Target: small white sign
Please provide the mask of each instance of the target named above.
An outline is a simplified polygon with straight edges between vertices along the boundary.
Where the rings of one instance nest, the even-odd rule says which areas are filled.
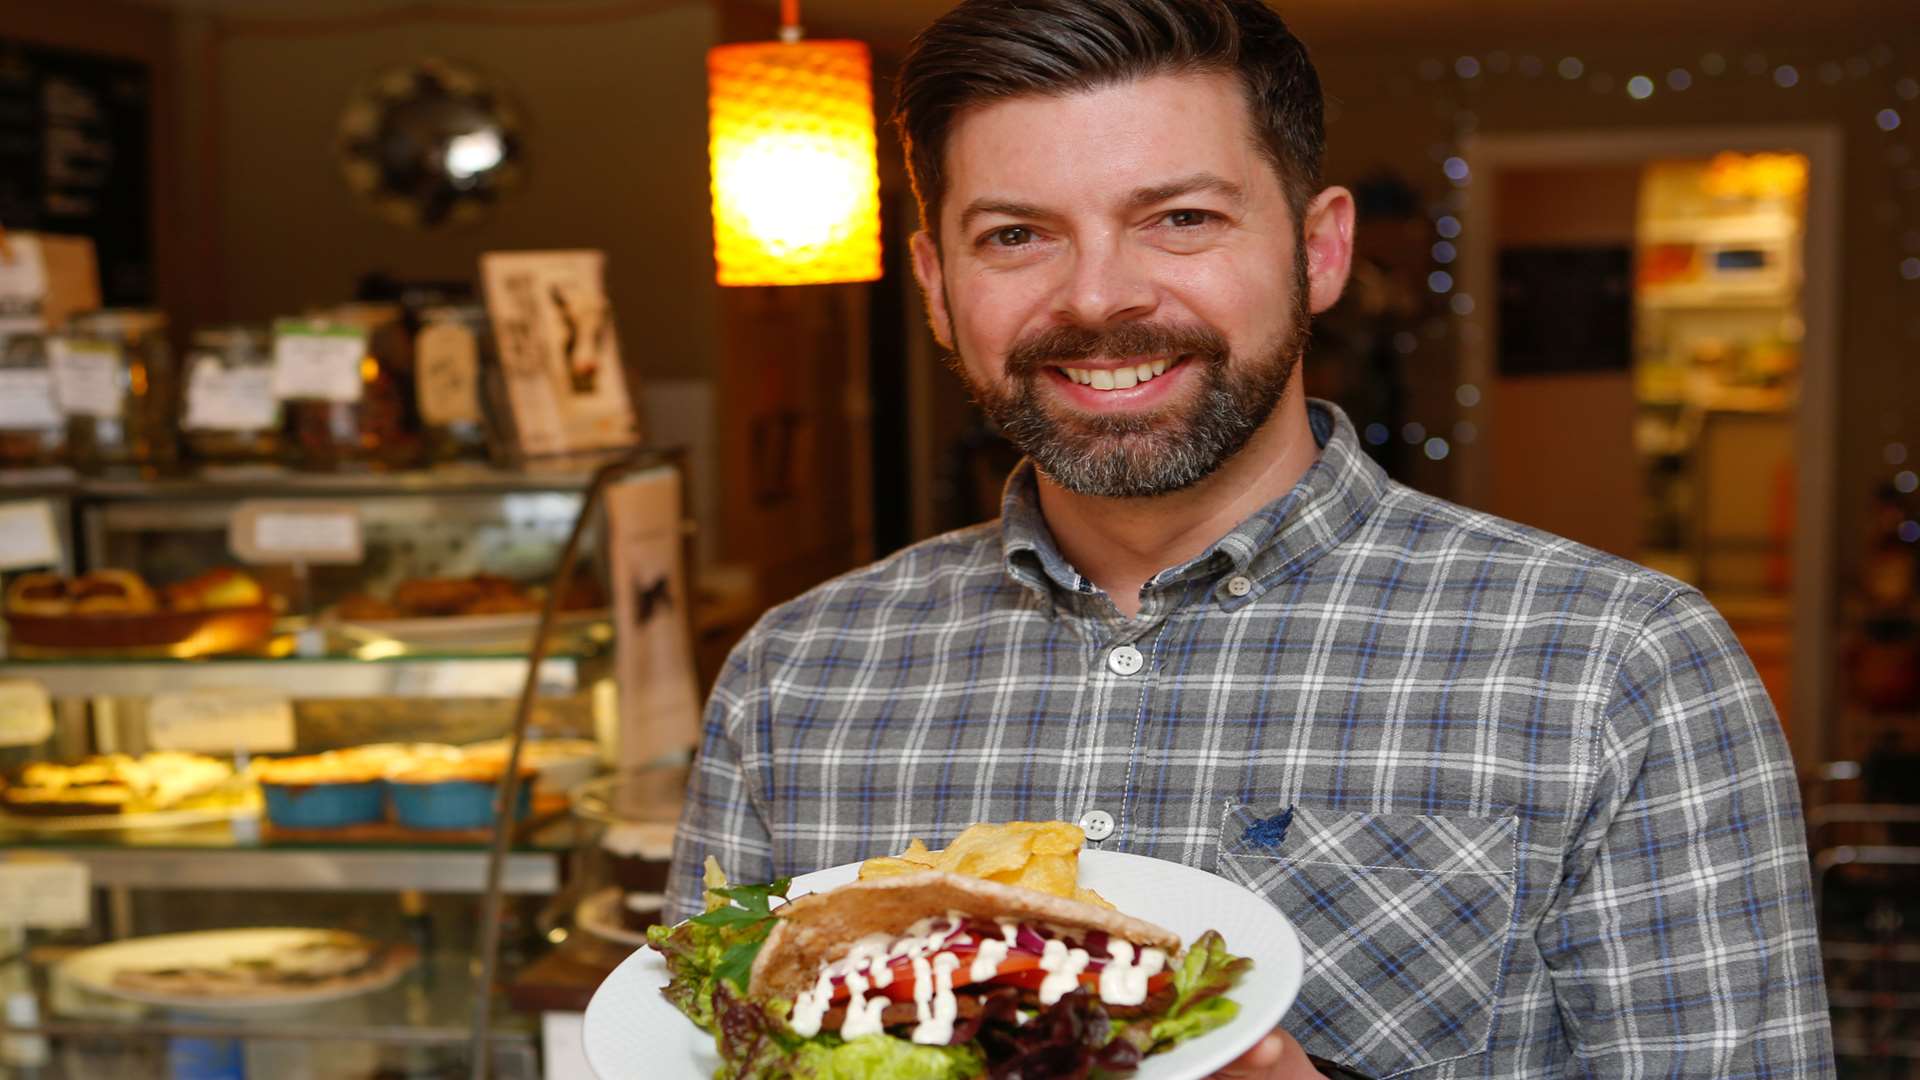
[[[293,710],[285,694],[270,690],[232,689],[156,694],[150,700],[147,717],[149,742],[157,749],[225,753],[243,749],[252,752],[285,752],[295,749]]]
[[[183,426],[186,430],[257,432],[274,428],[278,404],[273,392],[271,372],[264,368],[228,368],[211,358],[202,358],[190,366]]]
[[[16,333],[36,332],[42,329],[42,309],[50,287],[38,237],[17,235],[7,237],[6,251],[0,251],[0,336]]]
[[[359,402],[362,392],[361,363],[366,354],[366,334],[361,329],[284,321],[275,327],[273,378],[273,392],[279,400],[314,399],[342,403]]]
[[[55,397],[53,377],[50,370],[0,370],[0,430],[35,431],[60,427],[64,424]]]
[[[431,426],[479,421],[478,393],[479,367],[478,347],[473,332],[461,324],[435,323],[422,328],[415,342],[416,396],[422,419]]]
[[[50,698],[45,689],[38,682],[24,679],[0,679],[0,747],[38,746],[52,736],[53,720]]]
[[[91,924],[88,868],[75,860],[14,851],[0,860],[0,925],[53,929],[83,928]]]
[[[333,564],[358,564],[363,558],[364,547],[359,510],[351,504],[292,501],[247,501],[237,505],[229,522],[229,546],[242,560],[256,564],[312,563]]]
[[[126,392],[120,378],[123,361],[118,347],[110,343],[61,338],[54,338],[48,342],[49,365],[53,373],[55,392],[61,409],[66,415],[113,419],[121,415]]]
[[[51,504],[48,500],[36,499],[0,503],[0,571],[61,565],[62,548]]]

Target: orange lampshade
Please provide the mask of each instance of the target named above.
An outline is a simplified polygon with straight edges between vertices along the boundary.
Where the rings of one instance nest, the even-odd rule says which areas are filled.
[[[709,50],[710,147],[717,278],[720,285],[785,285],[869,281],[881,277],[878,189],[869,51],[861,41],[802,41],[722,45]]]

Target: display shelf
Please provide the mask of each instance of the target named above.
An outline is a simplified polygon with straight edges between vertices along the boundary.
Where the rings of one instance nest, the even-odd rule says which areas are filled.
[[[254,835],[257,827],[244,822],[238,827],[228,822],[169,829],[130,829],[80,833],[41,833],[0,828],[0,850],[29,851],[85,863],[94,886],[176,890],[372,892],[411,890],[435,893],[478,894],[484,891],[488,850],[484,844],[406,843],[360,844],[275,840]],[[503,874],[503,890],[512,894],[549,895],[559,890],[562,863],[572,844],[571,827],[563,821],[537,830],[509,853]]]
[[[225,657],[190,659],[4,659],[8,676],[37,681],[53,698],[140,697],[160,693],[220,689],[274,689],[295,700],[388,697],[422,699],[505,698],[517,695],[527,675],[526,657],[479,654],[412,654],[380,659],[333,655],[317,657]],[[538,690],[547,696],[568,695],[581,688],[581,656],[549,656],[541,665]]]
[[[180,475],[158,476],[130,472],[85,476],[63,468],[0,471],[0,498],[40,494],[62,494],[105,500],[227,499],[253,497],[316,498],[379,495],[461,495],[585,490],[595,466],[607,459],[601,456],[531,464],[521,469],[505,470],[477,464],[450,464],[422,470],[383,472],[308,472],[269,466],[241,466],[204,469]]]
[[[470,1018],[477,988],[469,956],[445,952],[427,958],[392,986],[324,1006],[205,1017],[159,1009],[143,1009],[137,1018],[98,1015],[121,1007],[110,1000],[90,1008],[57,998],[40,1011],[41,1021],[23,1025],[0,1022],[0,1033],[116,1039],[181,1036],[203,1039],[266,1039],[282,1041],[354,1042],[420,1046],[465,1046],[472,1037]],[[537,1034],[537,1019],[511,1011],[501,999],[490,1035],[496,1050],[503,1045],[531,1045]],[[19,977],[26,962],[17,960],[0,965],[0,971]],[[101,1002],[90,994],[85,1001]]]

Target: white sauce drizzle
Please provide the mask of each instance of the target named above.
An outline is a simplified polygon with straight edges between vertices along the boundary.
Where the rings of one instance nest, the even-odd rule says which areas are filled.
[[[1137,1005],[1145,1002],[1148,992],[1148,980],[1163,971],[1166,959],[1165,953],[1159,949],[1149,948],[1142,950],[1136,964],[1133,945],[1117,939],[1108,939],[1109,959],[1099,974],[1098,989],[1100,999],[1105,1003],[1119,1005]]]
[[[797,1034],[810,1038],[818,1033],[832,993],[832,983],[827,971],[823,969],[812,989],[797,995],[789,1025]]]
[[[969,979],[974,982],[980,982],[992,978],[998,971],[1000,965],[1007,957],[1009,950],[1008,943],[999,940],[987,939],[979,942],[977,952],[968,971]]]
[[[1039,966],[1046,974],[1038,989],[1038,999],[1042,1005],[1052,1005],[1078,986],[1079,976],[1089,964],[1090,956],[1084,949],[1069,947],[1059,939],[1050,939],[1045,942]]]
[[[881,1015],[890,1000],[883,995],[877,995],[870,1001],[864,996],[868,986],[867,980],[856,972],[847,974],[845,981],[849,991],[846,1016],[840,1031],[842,1037],[849,1040],[871,1034],[880,1034],[883,1030]]]
[[[932,1008],[930,1017],[921,1002],[919,991],[921,984],[916,983],[916,1003],[919,1013],[919,1021],[910,1038],[914,1043],[931,1045],[946,1045],[952,1041],[954,1021],[957,1015],[957,1003],[953,993],[952,978],[961,961],[952,953],[942,952],[933,958]],[[926,962],[920,959],[915,966],[917,980],[921,978],[922,967]]]

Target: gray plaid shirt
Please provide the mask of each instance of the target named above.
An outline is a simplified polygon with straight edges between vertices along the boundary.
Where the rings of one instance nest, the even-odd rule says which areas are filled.
[[[734,652],[712,696],[669,886],[676,918],[697,906],[699,865],[713,853],[735,880],[760,881],[899,850],[916,836],[939,848],[971,822],[1111,815],[1112,834],[1094,845],[1200,866],[1264,895],[1297,925],[1307,952],[1306,982],[1285,1023],[1309,1051],[1376,1076],[1828,1076],[1834,1070],[1795,779],[1776,715],[1729,628],[1693,588],[1588,548],[1425,496],[1387,480],[1337,409],[1315,401],[1309,411],[1322,456],[1288,496],[1262,509],[1198,557],[1149,580],[1138,617],[1127,619],[1059,554],[1043,522],[1028,465],[1010,478],[1002,519],[921,543],[771,611]]]

